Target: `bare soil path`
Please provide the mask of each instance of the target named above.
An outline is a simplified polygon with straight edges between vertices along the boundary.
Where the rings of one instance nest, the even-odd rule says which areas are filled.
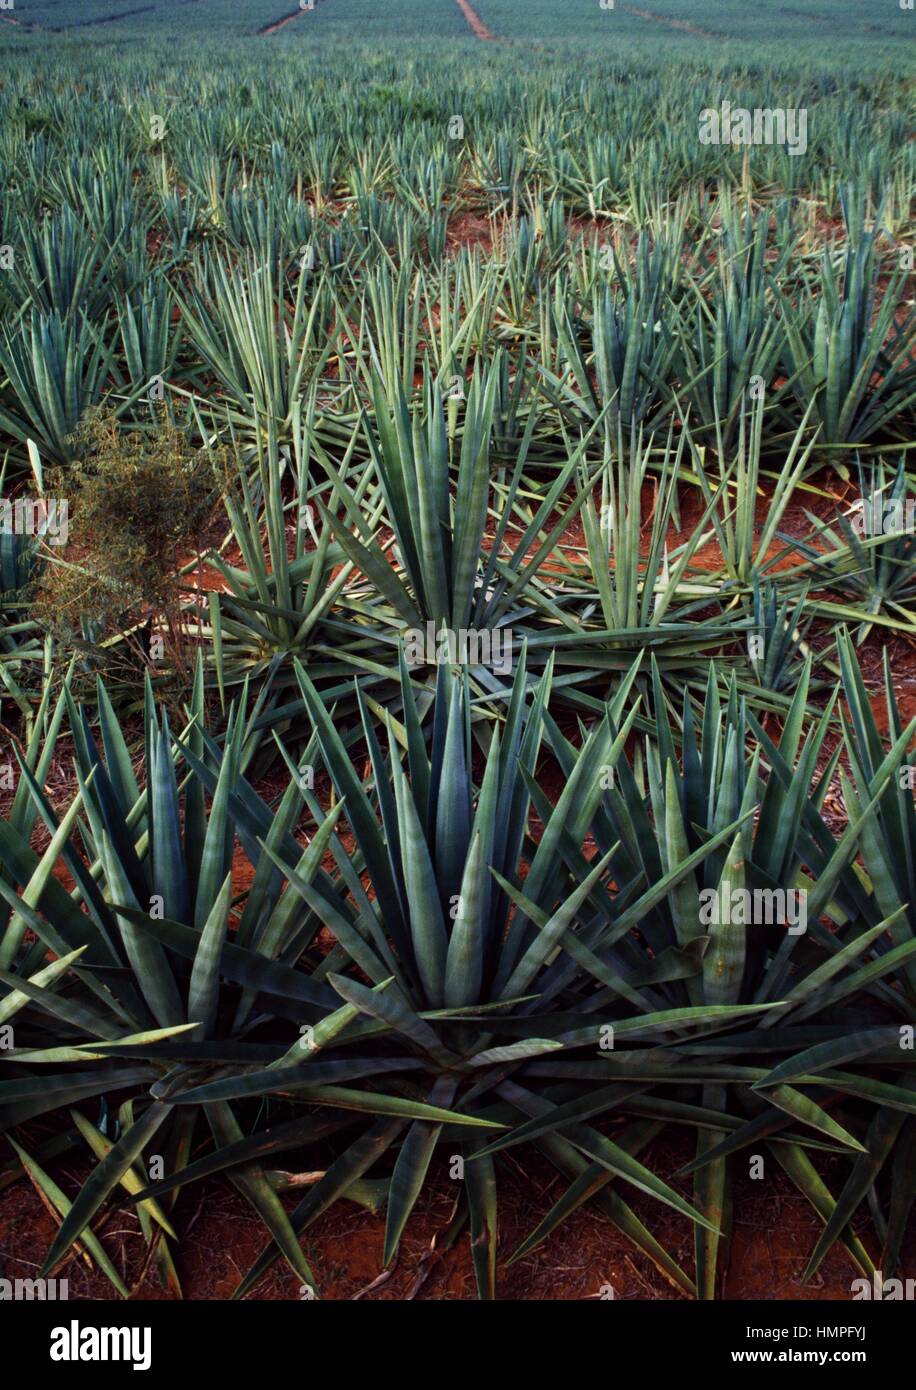
[[[68,29],[83,27],[93,27],[104,24],[118,22],[136,15],[150,12],[156,9],[156,4],[149,4],[97,18],[62,27]]]
[[[482,41],[496,41],[496,37],[486,26],[468,0],[455,0],[475,36]]]
[[[320,0],[314,0],[313,5],[305,8],[299,7],[276,20],[272,21],[257,31],[258,36],[269,36],[276,33],[297,19],[314,11]]]
[[[35,21],[23,20],[7,15],[0,16],[5,22],[19,26],[26,32],[66,33],[74,30],[119,22],[139,14],[153,12],[156,8],[156,4],[148,4],[108,15],[63,25],[41,24]]]
[[[704,29],[687,22],[628,5],[621,5],[623,10],[648,22],[654,22],[676,30],[709,40],[718,40],[725,36]]]

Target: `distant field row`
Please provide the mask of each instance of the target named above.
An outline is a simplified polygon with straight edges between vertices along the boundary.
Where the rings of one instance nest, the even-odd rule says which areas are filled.
[[[611,44],[624,37],[638,36],[646,40],[648,24],[652,42],[702,42],[709,36],[771,46],[777,41],[817,45],[823,51],[824,44],[847,40],[899,39],[912,42],[916,34],[916,18],[901,11],[896,0],[824,0],[766,0],[759,4],[741,0],[616,0],[613,9],[603,9],[599,0],[568,0],[563,5],[551,0],[477,0],[476,9],[491,28],[501,34],[535,38],[604,40]]]
[[[737,44],[748,63],[766,55],[824,57],[825,45],[838,56],[852,57],[864,51],[892,56],[896,45],[912,44],[916,31],[916,14],[900,10],[898,0],[870,0],[868,7],[855,0],[772,0],[755,5],[742,0],[615,0],[614,9],[606,9],[596,0],[475,0],[474,9],[495,37],[514,43],[599,44],[629,55],[637,45],[648,53],[675,47],[686,52],[708,47],[732,58]],[[128,37],[238,37],[248,35],[297,11],[297,0],[167,0],[38,0],[16,0],[15,11],[4,16],[3,36],[28,38],[30,26],[66,36],[92,30],[94,42],[119,42]],[[330,40],[369,41],[471,40],[473,36],[455,0],[317,0],[316,8],[283,25],[273,39],[309,45]]]
[[[99,41],[112,34],[205,34],[211,39],[223,33],[227,36],[248,35],[299,10],[298,0],[249,0],[243,5],[234,0],[78,0],[16,0],[15,15],[19,22],[71,33],[76,28],[96,28]],[[285,28],[299,40],[310,41],[316,37],[360,39],[410,37],[470,37],[468,27],[454,0],[397,0],[381,6],[377,0],[316,0],[315,9],[301,13]]]

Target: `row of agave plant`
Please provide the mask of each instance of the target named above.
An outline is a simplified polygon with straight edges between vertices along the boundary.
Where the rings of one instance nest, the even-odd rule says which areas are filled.
[[[742,400],[731,442],[717,413],[718,448],[709,449],[688,419],[653,433],[634,418],[625,430],[612,398],[555,432],[540,398],[520,413],[522,385],[502,350],[486,367],[475,366],[460,399],[445,392],[434,365],[426,365],[418,392],[365,370],[371,407],[329,439],[316,406],[317,387],[293,412],[291,445],[274,426],[250,448],[237,432],[213,491],[219,536],[182,575],[177,634],[203,653],[206,688],[218,691],[222,709],[249,679],[257,684],[259,726],[290,730],[298,704],[294,661],[304,663],[325,701],[353,710],[351,677],[359,674],[364,695],[384,707],[399,696],[398,651],[407,633],[476,632],[510,652],[526,642],[529,671],[540,674],[552,659],[555,697],[580,715],[600,712],[636,659],[644,702],[638,728],[655,715],[647,659],[657,663],[670,716],[687,692],[698,714],[705,694],[705,663],[713,657],[756,708],[784,716],[807,657],[814,660],[812,691],[819,695],[837,679],[836,625],[848,624],[858,645],[873,633],[911,638],[916,630],[914,488],[905,453],[857,456],[845,482],[820,468],[812,409],[775,457],[765,452],[766,399]],[[0,574],[5,620],[0,632],[0,681],[28,726],[49,671],[69,660],[67,645],[31,612],[34,587],[57,566],[87,577],[77,499],[68,550],[8,532],[0,533]],[[104,672],[133,641],[137,617],[98,629],[91,604],[81,615],[78,670]],[[469,660],[472,694],[495,714],[510,684],[485,652]],[[149,664],[157,694],[173,691],[182,674],[168,658]],[[129,667],[128,681],[108,679],[113,703],[136,703],[136,673]],[[42,478],[42,457],[30,443],[36,486]]]
[[[818,449],[842,468],[850,445],[908,439],[916,396],[912,262],[906,226],[892,219],[888,198],[872,204],[860,186],[842,194],[844,234],[827,243],[810,235],[810,214],[787,198],[768,200],[761,208],[726,189],[659,204],[636,220],[571,235],[563,206],[538,194],[523,215],[491,220],[492,248],[445,246],[447,214],[432,254],[402,202],[358,204],[345,217],[294,220],[282,228],[262,210],[227,240],[207,236],[171,253],[149,253],[159,234],[154,220],[137,242],[130,199],[109,228],[96,227],[68,201],[39,218],[28,208],[0,225],[3,252],[12,259],[0,279],[0,425],[12,440],[12,463],[24,468],[30,438],[53,463],[73,461],[72,435],[87,410],[104,402],[126,420],[143,420],[151,391],[197,408],[212,431],[231,422],[252,441],[273,428],[290,445],[303,398],[318,380],[317,421],[331,441],[372,405],[366,370],[410,391],[427,358],[444,389],[507,346],[519,384],[515,415],[522,424],[535,404],[552,433],[602,412],[655,429],[688,413],[706,445],[732,441],[748,389],[767,395],[766,440],[773,446],[804,422],[819,429]]]
[[[265,727],[245,688],[231,704],[222,740],[208,726],[202,661],[180,721],[170,721],[147,683],[140,768],[103,685],[91,716],[65,685],[56,701],[48,691],[20,764],[15,802],[0,826],[0,1128],[16,1152],[3,1177],[26,1172],[60,1220],[43,1269],[48,1272],[81,1248],[123,1297],[131,1292],[98,1227],[107,1212],[128,1204],[138,1215],[149,1268],[177,1295],[185,1189],[217,1174],[232,1182],[264,1223],[264,1247],[235,1290],[241,1298],[281,1259],[308,1293],[320,1293],[322,1246],[309,1229],[339,1199],[385,1211],[384,1263],[390,1265],[427,1178],[447,1161],[459,1199],[446,1243],[468,1228],[479,1296],[495,1296],[500,1175],[508,1148],[536,1150],[559,1172],[563,1191],[511,1255],[521,1259],[589,1202],[684,1295],[713,1298],[729,1254],[732,1177],[751,1155],[779,1165],[821,1222],[806,1278],[838,1243],[861,1273],[894,1273],[916,1193],[916,1052],[916,805],[901,770],[913,752],[916,718],[904,726],[885,663],[886,735],[882,737],[849,636],[839,635],[840,681],[817,717],[810,715],[810,659],[774,741],[734,681],[711,664],[699,721],[689,696],[672,719],[656,661],[650,664],[655,719],[642,734],[638,660],[569,738],[554,716],[555,662],[533,669],[523,651],[493,713],[459,666],[438,665],[434,688],[416,680],[401,653],[398,697],[383,708],[354,680],[350,730],[297,662],[297,704],[311,736],[298,755],[275,737],[289,774],[285,790],[269,803],[253,784]],[[739,889],[806,894],[807,931],[793,931],[785,912],[766,924],[702,912],[703,895]],[[696,1259],[684,1269],[631,1204],[633,1189],[692,1223]],[[653,1171],[652,1139],[675,1125],[695,1138],[688,1190]],[[65,745],[72,753],[77,792],[60,815],[43,788]],[[77,1194],[68,1196],[51,1175],[55,1158],[77,1145],[92,1165]],[[309,1182],[290,1211],[281,1156],[309,1164]],[[824,801],[838,787],[846,828],[834,831]],[[864,1203],[873,1217],[874,1237],[851,1229]],[[832,1191],[819,1171],[829,1155],[842,1185]],[[556,801],[542,772],[549,763],[561,773]],[[362,773],[350,753],[354,736],[366,751]]]
[[[10,191],[17,203],[36,209],[42,200],[97,206],[99,219],[118,217],[131,198],[145,204],[157,192],[169,200],[177,230],[208,224],[230,199],[262,188],[280,216],[303,197],[320,208],[343,195],[381,198],[393,194],[427,213],[449,204],[467,188],[492,203],[519,201],[534,186],[583,215],[613,215],[649,207],[656,195],[722,179],[764,198],[774,187],[818,199],[833,216],[841,183],[859,177],[875,192],[897,180],[902,207],[910,200],[913,155],[908,146],[908,72],[871,63],[855,82],[825,54],[826,73],[775,62],[752,76],[743,57],[736,68],[723,63],[714,78],[699,61],[618,60],[612,48],[579,53],[577,63],[541,52],[533,66],[530,53],[513,46],[488,51],[487,62],[464,63],[451,47],[414,53],[409,83],[395,51],[367,54],[330,45],[313,54],[288,48],[265,65],[250,42],[205,64],[198,44],[176,48],[168,73],[152,71],[145,54],[133,66],[122,51],[114,68],[102,54],[20,50],[19,61],[6,67],[0,170],[18,176]],[[782,145],[736,146],[698,141],[697,119],[703,106],[776,107],[780,95],[811,109],[809,158],[793,159]]]
[[[0,93],[0,430],[0,487],[45,491],[53,464],[66,491],[83,473],[79,425],[101,403],[124,432],[120,457],[140,461],[161,396],[184,432],[230,465],[212,493],[222,539],[184,567],[177,622],[195,660],[122,682],[112,655],[136,640],[137,613],[107,632],[90,606],[72,651],[34,615],[31,587],[55,566],[79,574],[84,533],[66,553],[0,527],[0,689],[18,717],[15,791],[0,827],[0,1134],[0,1189],[27,1175],[57,1219],[45,1272],[82,1253],[125,1298],[154,1276],[178,1296],[188,1191],[203,1180],[231,1181],[264,1224],[264,1248],[236,1289],[244,1297],[282,1260],[303,1292],[318,1294],[328,1264],[315,1223],[340,1199],[385,1215],[384,1264],[391,1268],[424,1187],[449,1169],[457,1202],[443,1245],[469,1234],[478,1292],[495,1296],[497,1255],[522,1259],[590,1203],[684,1296],[715,1297],[730,1253],[734,1180],[750,1158],[780,1167],[820,1218],[806,1276],[839,1244],[862,1274],[895,1272],[914,1202],[916,818],[909,773],[916,722],[904,723],[885,658],[885,716],[877,720],[858,660],[869,633],[914,636],[913,526],[885,522],[914,503],[906,462],[915,397],[911,273],[913,144],[906,139],[902,79],[877,73],[840,89],[830,71],[786,67],[765,82],[721,69],[706,100],[771,98],[775,82],[818,108],[808,160],[699,144],[692,115],[697,73],[619,68],[595,54],[570,73],[504,45],[469,70],[431,52],[413,58],[411,86],[383,54],[366,69],[331,52],[204,70],[198,44],[157,78],[145,53],[118,52],[118,69],[59,50],[39,72],[25,44]],[[513,1251],[499,1234],[499,1180],[521,1146],[558,1170],[562,1193]],[[415,658],[413,636],[435,643],[443,630],[499,636],[505,660]],[[742,891],[805,901],[805,931],[786,910],[757,923],[703,906]],[[131,1208],[144,1241],[139,1274],[115,1252],[109,1218]],[[659,1173],[655,1138],[675,1127],[694,1143],[681,1174]],[[663,1244],[671,1211],[695,1233],[693,1262]],[[89,1173],[76,1192],[58,1168],[74,1151]],[[467,212],[486,230],[481,247],[460,246]],[[268,797],[263,772],[281,767],[284,789]],[[810,530],[786,526],[804,499]],[[66,765],[67,804],[49,791]]]

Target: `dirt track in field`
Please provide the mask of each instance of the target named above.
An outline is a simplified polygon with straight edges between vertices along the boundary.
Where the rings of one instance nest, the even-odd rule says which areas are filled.
[[[806,11],[782,7],[780,13],[791,17],[802,18],[814,23],[832,23],[829,17],[821,14],[817,14]]]
[[[110,15],[62,26],[48,26],[51,32],[65,32],[80,28],[97,26],[116,22],[141,14],[151,12],[156,9],[156,4],[148,4]]]
[[[506,1259],[555,1203],[563,1187],[555,1171],[539,1153],[526,1154],[524,1170],[508,1164],[500,1178],[499,1295],[508,1301],[597,1300],[602,1284],[611,1283],[618,1301],[682,1299],[669,1280],[590,1203],[576,1209],[545,1241],[511,1266]],[[382,1278],[385,1219],[344,1200],[312,1225],[303,1244],[314,1267],[323,1301],[472,1301],[475,1294],[470,1242],[465,1232],[450,1246],[441,1239],[454,1213],[455,1192],[441,1157],[436,1157],[389,1274]],[[816,1214],[779,1169],[766,1184],[737,1174],[732,1259],[722,1278],[722,1296],[731,1301],[811,1300],[814,1319],[818,1299],[850,1300],[850,1281],[857,1273],[841,1243],[835,1244],[813,1282],[802,1284],[801,1275],[820,1228]],[[187,1302],[229,1300],[243,1272],[263,1248],[264,1230],[243,1197],[218,1177],[196,1192],[181,1190],[175,1220],[183,1238],[175,1256]],[[47,1250],[58,1226],[30,1180],[0,1180],[0,1265],[10,1277],[32,1277],[38,1255]],[[99,1214],[98,1228],[115,1264],[138,1299],[161,1300],[167,1296],[145,1257],[144,1241],[132,1209],[115,1207]],[[688,1221],[636,1190],[628,1195],[637,1213],[681,1265],[689,1267],[693,1242]],[[650,1165],[688,1197],[689,1189],[675,1171],[695,1155],[688,1134],[676,1131],[657,1136],[647,1156]],[[70,1300],[111,1300],[112,1290],[105,1277],[71,1252],[60,1272],[70,1280]],[[279,1260],[249,1297],[251,1301],[296,1301],[299,1282]],[[80,1152],[71,1151],[54,1169],[69,1198],[90,1169]],[[916,1233],[910,1228],[899,1275],[912,1277],[916,1268]],[[876,1243],[860,1210],[853,1219],[855,1232],[876,1255]],[[842,1158],[824,1155],[825,1175],[836,1184],[844,1179]],[[288,1161],[292,1170],[312,1164],[313,1154],[292,1152]],[[49,1126],[34,1126],[33,1138],[46,1137]]]
[[[156,9],[156,4],[148,4],[109,15],[87,20],[82,20],[66,25],[49,25],[5,15],[0,16],[5,22],[16,25],[26,32],[52,33],[57,34],[68,33],[74,30],[118,22],[140,14],[152,12]]]
[[[655,14],[645,10],[628,5],[622,5],[620,8],[628,13],[647,21],[657,23],[669,28],[683,32],[708,40],[719,40],[724,36],[701,28],[690,23],[659,14]]]
[[[455,0],[475,36],[482,41],[496,41],[496,37],[487,27],[473,8],[468,0]]]
[[[319,0],[315,0],[312,10],[305,8],[298,8],[263,27],[257,31],[258,36],[269,36],[279,31],[300,17],[313,11]]]

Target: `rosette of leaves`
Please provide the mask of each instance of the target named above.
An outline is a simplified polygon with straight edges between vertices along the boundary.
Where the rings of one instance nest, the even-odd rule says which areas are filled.
[[[847,1050],[850,1004],[868,983],[894,974],[908,948],[888,949],[895,940],[892,910],[877,912],[852,861],[872,831],[876,797],[889,780],[890,753],[859,802],[849,802],[849,824],[836,838],[821,813],[840,755],[838,746],[819,768],[834,702],[805,730],[811,660],[807,661],[777,745],[745,709],[733,681],[724,705],[711,674],[700,728],[685,700],[678,759],[673,731],[657,695],[657,738],[648,740],[639,778],[622,758],[592,822],[599,853],[611,853],[610,870],[621,889],[617,902],[675,874],[675,888],[645,905],[636,921],[624,910],[601,958],[607,992],[579,1006],[581,1013],[602,1008],[613,994],[640,1010],[745,1010],[724,1018],[714,1038],[666,1038],[650,1052],[615,1050],[599,1060],[536,1059],[528,1069],[534,1076],[576,1080],[580,1093],[496,1141],[489,1151],[572,1127],[613,1107],[645,1118],[697,1126],[694,1202],[711,1226],[696,1225],[697,1288],[701,1297],[714,1298],[730,1225],[730,1158],[761,1141],[826,1223],[838,1207],[809,1156],[825,1148],[860,1157],[868,1147],[858,1136],[857,1098],[880,1099],[867,1080],[839,1072],[817,1075],[818,1058],[837,1060],[888,1044],[889,1029]],[[771,916],[709,907],[749,892],[777,890],[804,893],[807,931],[791,931],[801,918],[774,901]],[[517,1253],[526,1253],[575,1208],[584,1190],[571,1187]],[[874,1269],[862,1242],[845,1233],[848,1254],[865,1274]],[[551,741],[566,774],[574,766],[575,750],[554,728]],[[647,967],[645,951],[653,963],[653,995],[633,982]],[[916,720],[894,743],[898,760],[916,725]],[[801,1055],[801,1065],[778,1063],[780,1053]],[[659,962],[677,960],[680,969],[659,974]],[[891,1100],[908,1105],[906,1094],[896,1087]],[[621,1100],[620,1087],[646,1088]],[[626,1024],[639,1030],[639,1016]]]
[[[332,528],[316,511],[323,495],[333,509],[338,486],[314,483],[308,469],[308,447],[321,451],[311,437],[311,419],[300,423],[294,455],[280,447],[274,430],[269,430],[266,442],[258,441],[253,460],[237,449],[222,498],[240,559],[232,564],[215,550],[206,557],[216,583],[195,597],[204,635],[210,639],[204,650],[206,670],[214,678],[224,705],[227,693],[251,680],[260,681],[265,696],[263,718],[289,716],[289,687],[293,687],[293,708],[299,704],[292,664],[293,655],[309,663],[318,680],[350,675],[367,651],[376,654],[376,644],[371,638],[360,647],[359,633],[345,612],[353,567],[333,538]],[[347,479],[349,450],[340,471],[350,499],[360,502],[368,479]],[[381,678],[373,661],[366,661],[367,680],[377,683]]]
[[[845,253],[840,257],[832,245],[824,249],[818,285],[807,283],[793,301],[784,289],[779,291],[780,315],[784,328],[784,367],[803,409],[814,401],[821,428],[820,446],[861,442],[885,435],[904,440],[916,395],[916,372],[911,353],[916,313],[904,298],[909,272],[900,264],[881,285],[885,272],[878,254],[883,208],[879,206],[871,223],[867,227],[864,197],[845,191],[840,196],[847,237]],[[845,461],[837,450],[832,457],[845,477]]]
[[[23,1166],[62,1220],[45,1265],[52,1269],[79,1241],[122,1295],[124,1280],[90,1225],[116,1193],[136,1194],[148,1184],[147,1161],[156,1153],[174,1184],[167,1200],[140,1198],[139,1221],[164,1283],[181,1295],[170,1246],[177,1233],[172,1206],[203,1129],[219,1148],[242,1147],[228,1175],[259,1215],[300,1281],[312,1284],[311,1273],[260,1156],[309,1143],[335,1129],[337,1121],[298,1112],[249,1143],[235,1106],[218,1101],[204,1107],[172,1104],[172,1092],[219,1071],[227,1062],[263,1064],[283,1054],[302,1022],[316,1023],[336,1008],[337,996],[328,984],[312,979],[318,923],[262,850],[287,854],[302,885],[313,882],[334,823],[332,815],[304,850],[292,835],[302,811],[300,779],[294,776],[274,809],[258,798],[243,774],[257,742],[243,705],[231,708],[222,749],[213,742],[204,723],[203,672],[198,666],[186,732],[176,740],[147,687],[143,742],[146,784],[138,783],[132,754],[101,681],[97,693],[97,732],[66,686],[42,747],[37,738],[20,762],[20,783],[11,819],[0,821],[0,1023],[13,1026],[14,1047],[0,1051],[0,1130],[9,1136],[35,1118],[70,1107],[77,1145],[85,1143],[97,1162],[73,1201],[61,1192],[37,1155],[17,1147]],[[69,713],[77,793],[63,816],[57,815],[43,788],[65,710]],[[236,899],[231,874],[238,849],[253,867],[250,887]],[[51,838],[43,853],[31,848],[29,835],[39,819]],[[102,1107],[96,1123],[85,1113]]]
[[[345,514],[336,518],[318,501],[321,517],[333,527],[339,545],[352,565],[375,586],[378,598],[362,606],[364,640],[370,637],[390,654],[392,673],[397,673],[396,649],[404,632],[424,631],[431,622],[437,634],[443,624],[452,631],[528,630],[563,618],[546,571],[557,564],[559,539],[577,513],[589,484],[575,487],[576,473],[591,435],[584,434],[532,508],[527,502],[526,461],[539,416],[532,408],[513,466],[504,483],[494,479],[491,457],[495,408],[504,366],[499,358],[482,369],[476,367],[464,398],[443,403],[432,372],[425,372],[423,400],[412,412],[402,387],[395,386],[391,405],[375,380],[373,426],[365,425],[375,475],[364,505],[342,484],[336,494]],[[463,415],[460,444],[451,445],[448,415],[459,404]],[[473,674],[484,685],[500,684],[492,673],[479,668]],[[379,538],[379,524],[392,530],[393,546]]]
[[[859,496],[852,501],[847,514],[840,512],[832,523],[807,512],[814,529],[808,538],[789,542],[804,558],[802,563],[784,573],[787,580],[799,579],[816,590],[808,605],[811,612],[833,622],[856,623],[856,642],[860,645],[876,626],[912,635],[916,629],[916,496],[902,456],[895,470],[889,470],[880,456],[866,467],[858,461]]]
[[[304,671],[299,676],[321,756],[333,782],[356,848],[339,866],[351,904],[343,918],[278,855],[277,864],[336,939],[335,957],[318,971],[342,1000],[338,1015],[324,1022],[311,1050],[294,1050],[273,1066],[196,1087],[175,1099],[202,1103],[307,1087],[328,1067],[371,1076],[408,1099],[381,1116],[342,1153],[290,1216],[299,1234],[386,1155],[391,1169],[384,1259],[390,1264],[436,1155],[463,1159],[462,1216],[469,1224],[479,1293],[494,1296],[497,1229],[497,1165],[442,1110],[510,1129],[580,1093],[577,1082],[536,1083],[532,1067],[546,1055],[595,1056],[608,1022],[619,1018],[621,996],[607,985],[604,953],[735,832],[726,824],[682,864],[660,869],[647,885],[635,878],[615,897],[608,873],[619,844],[589,861],[582,849],[602,797],[602,778],[614,765],[634,724],[636,704],[623,716],[637,668],[567,765],[564,789],[553,806],[533,781],[547,721],[550,670],[531,689],[521,661],[498,729],[477,728],[465,676],[440,666],[429,741],[406,667],[402,665],[402,718],[387,717],[387,757],[358,692],[371,771],[365,784],[350,761],[334,721]],[[685,1293],[695,1286],[611,1183],[631,1184],[711,1232],[717,1228],[638,1158],[661,1125],[639,1118],[609,1138],[584,1122],[538,1141],[538,1146],[583,1195],[591,1185],[600,1209]],[[620,1025],[641,1042],[701,1029],[748,1013],[746,1007],[725,1002],[655,1011],[649,988],[639,1015]],[[624,1010],[639,997],[638,987],[698,969],[698,951],[674,951],[652,965],[640,959],[630,984],[620,984]],[[245,1277],[238,1292],[248,1292],[278,1256],[271,1243]],[[626,1083],[616,1089],[621,1100],[634,1089]]]

